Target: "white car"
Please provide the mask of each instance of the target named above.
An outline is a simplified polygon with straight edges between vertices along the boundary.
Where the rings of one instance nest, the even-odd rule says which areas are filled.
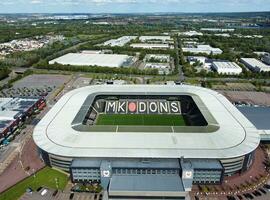
[[[44,196],[48,191],[49,190],[45,189],[41,192],[41,196]]]

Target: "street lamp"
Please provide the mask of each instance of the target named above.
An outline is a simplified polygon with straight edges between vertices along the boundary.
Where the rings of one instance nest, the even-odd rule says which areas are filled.
[[[56,187],[58,190],[58,178],[53,179],[55,180]]]

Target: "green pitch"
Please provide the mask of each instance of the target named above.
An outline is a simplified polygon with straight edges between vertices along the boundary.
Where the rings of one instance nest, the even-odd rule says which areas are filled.
[[[20,198],[25,192],[28,187],[32,188],[35,192],[37,188],[42,187],[47,187],[52,189],[56,189],[63,190],[67,184],[68,180],[68,176],[67,175],[56,170],[52,169],[48,167],[45,167],[34,175],[31,176],[27,178],[15,185],[10,188],[4,192],[0,194],[0,199],[3,200],[16,200]]]
[[[130,125],[130,126],[134,125],[141,126],[185,126],[186,124],[184,119],[183,116],[179,115],[158,114],[107,114],[99,114],[96,124],[97,125],[120,125],[118,126],[125,125]]]

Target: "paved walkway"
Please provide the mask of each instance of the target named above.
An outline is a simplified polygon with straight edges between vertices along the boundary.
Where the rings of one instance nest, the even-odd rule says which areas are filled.
[[[36,151],[37,148],[32,139],[31,137],[25,144],[22,150],[21,149],[21,154],[17,154],[16,156],[11,163],[0,176],[0,182],[1,180],[0,188],[0,192],[1,192],[12,186],[35,172],[44,167],[44,163],[40,160],[37,150]]]
[[[207,188],[208,192],[202,192],[199,188],[198,186],[194,186],[191,195],[193,200],[195,195],[200,197],[200,199],[207,198],[205,199],[209,199],[218,198],[219,200],[226,199],[227,194],[228,195],[233,195],[240,194],[256,190],[258,188],[262,187],[262,185],[266,183],[270,176],[266,170],[264,163],[265,160],[267,159],[266,154],[260,147],[255,151],[255,158],[251,167],[249,170],[241,174],[238,174],[230,177],[226,177],[223,184],[222,185],[212,186],[203,186],[201,187]]]

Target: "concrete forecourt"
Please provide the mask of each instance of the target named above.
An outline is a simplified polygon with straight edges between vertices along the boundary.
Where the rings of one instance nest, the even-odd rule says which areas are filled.
[[[39,123],[35,128],[33,136],[43,159],[48,165],[69,172],[73,182],[99,182],[108,193],[109,199],[128,199],[149,197],[155,199],[163,198],[178,199],[184,199],[193,184],[221,184],[225,175],[229,176],[246,171],[252,165],[255,149],[259,146],[260,138],[257,130],[250,121],[245,118],[225,97],[214,91],[199,87],[184,85],[100,85],[96,86],[90,86],[74,90],[64,95]]]

